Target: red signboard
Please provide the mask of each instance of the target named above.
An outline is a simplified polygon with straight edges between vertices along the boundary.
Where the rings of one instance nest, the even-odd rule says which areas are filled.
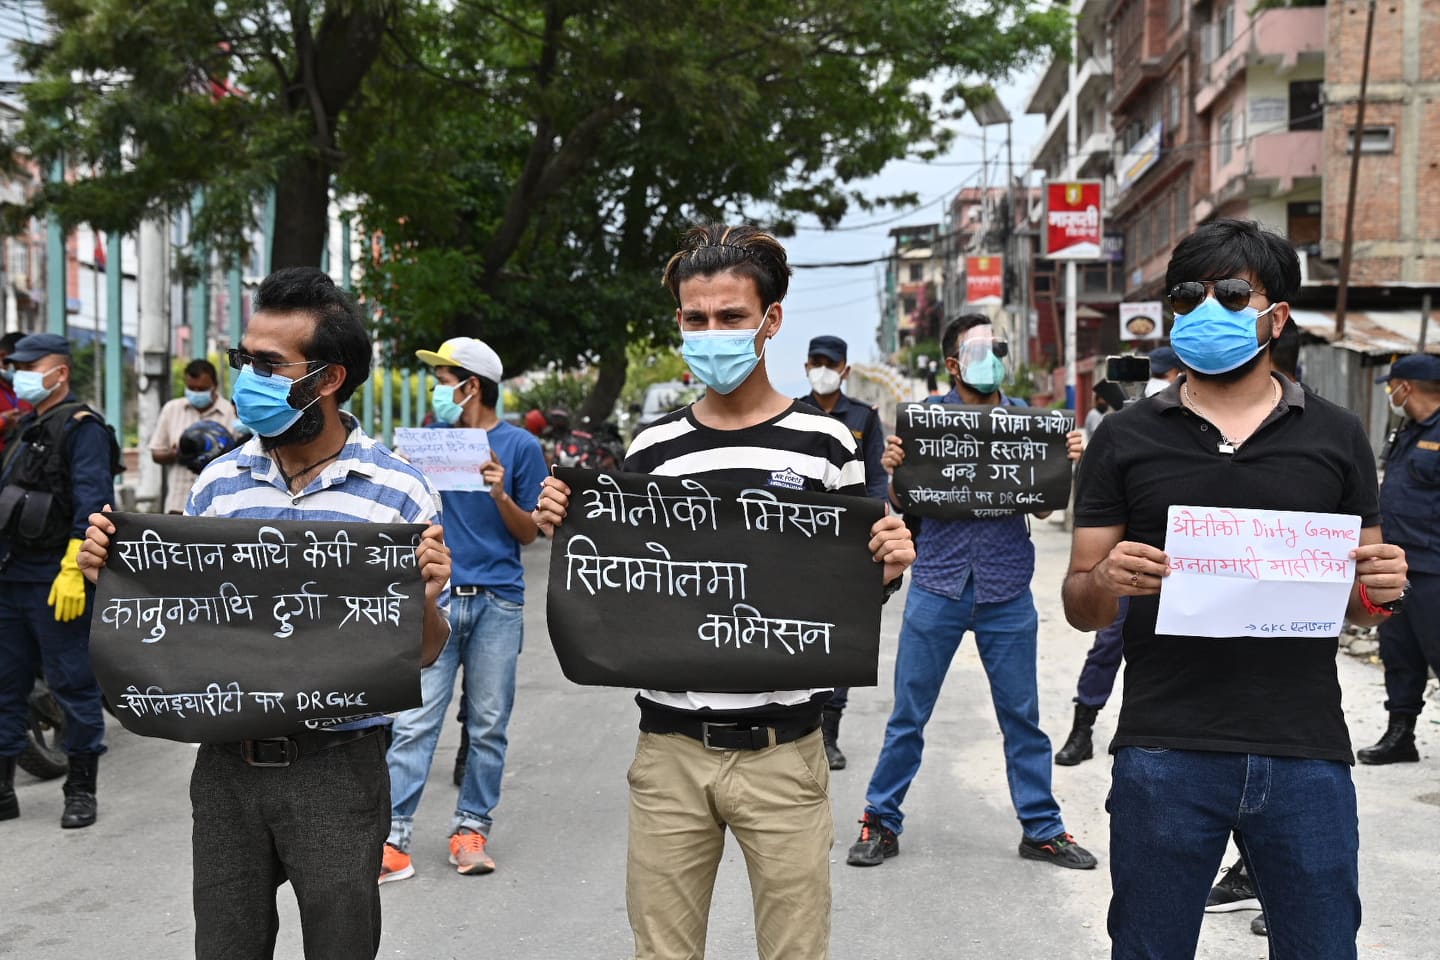
[[[1103,241],[1102,184],[1097,180],[1047,182],[1045,186],[1046,205],[1045,222],[1045,256],[1054,259],[1077,260],[1097,260],[1101,258]]]
[[[1003,303],[1003,258],[999,256],[966,256],[966,303],[984,305]]]

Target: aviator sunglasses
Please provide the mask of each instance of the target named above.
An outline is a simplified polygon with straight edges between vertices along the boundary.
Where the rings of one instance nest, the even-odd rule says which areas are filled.
[[[1175,314],[1182,315],[1191,312],[1204,301],[1208,290],[1213,288],[1215,300],[1228,310],[1237,311],[1245,309],[1254,294],[1264,292],[1253,288],[1249,282],[1240,278],[1227,278],[1213,281],[1186,281],[1175,284],[1169,291],[1168,300]]]

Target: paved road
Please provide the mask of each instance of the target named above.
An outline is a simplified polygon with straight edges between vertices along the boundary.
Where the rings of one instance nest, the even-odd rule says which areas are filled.
[[[941,958],[1081,960],[1106,957],[1107,827],[1103,806],[1110,766],[1105,758],[1055,772],[1056,789],[1070,830],[1102,859],[1100,871],[1076,873],[1017,858],[1019,831],[1007,798],[999,735],[973,644],[964,644],[930,728],[925,765],[909,796],[902,856],[866,871],[843,864],[889,707],[888,684],[904,597],[896,597],[885,610],[880,689],[855,691],[841,737],[852,767],[833,776],[837,837],[834,859],[834,960],[927,960]],[[417,822],[416,878],[386,886],[384,957],[425,959],[495,957],[511,960],[621,960],[631,944],[624,908],[625,772],[634,745],[636,712],[628,692],[574,687],[562,678],[546,640],[542,597],[548,548],[542,541],[525,554],[532,591],[504,796],[492,845],[499,870],[487,877],[460,877],[446,864],[446,831],[455,792],[448,779],[459,727],[449,724]],[[193,930],[189,900],[190,827],[187,786],[192,747],[136,738],[111,721],[110,752],[101,762],[100,823],[84,831],[60,831],[60,785],[18,777],[22,819],[1,824],[0,955],[35,960],[102,956],[112,960],[167,960],[189,956]],[[1367,918],[1360,937],[1362,958],[1435,958],[1440,932],[1440,876],[1431,847],[1440,823],[1440,730],[1427,716],[1421,732],[1424,764],[1356,769],[1362,815],[1362,884]],[[1064,624],[1057,598],[1069,537],[1050,523],[1036,523],[1043,721],[1057,742],[1067,732],[1073,684],[1089,640]],[[755,957],[744,863],[732,842],[719,874],[708,951],[713,960]],[[1373,743],[1383,722],[1379,668],[1341,656],[1340,672],[1356,744]],[[1249,933],[1250,913],[1208,917],[1198,956],[1218,960],[1265,958],[1266,941]],[[293,899],[282,888],[280,958],[301,956]],[[1102,737],[1113,731],[1113,711],[1105,711],[1098,727]],[[328,827],[342,843],[349,825],[338,821]]]

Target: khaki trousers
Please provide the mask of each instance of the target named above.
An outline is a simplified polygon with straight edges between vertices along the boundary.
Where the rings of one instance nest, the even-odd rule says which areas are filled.
[[[751,887],[760,960],[827,960],[831,904],[829,853],[835,836],[828,792],[829,771],[819,730],[796,741],[760,750],[715,751],[682,734],[641,733],[629,772],[630,794],[626,895],[638,960],[700,960],[704,958],[711,897],[728,827],[744,853]]]

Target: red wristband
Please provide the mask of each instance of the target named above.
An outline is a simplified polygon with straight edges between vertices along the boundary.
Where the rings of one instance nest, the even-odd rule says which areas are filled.
[[[1387,609],[1372,602],[1369,596],[1366,584],[1360,583],[1358,594],[1364,608],[1369,614],[1387,617],[1393,616],[1394,611]]]

